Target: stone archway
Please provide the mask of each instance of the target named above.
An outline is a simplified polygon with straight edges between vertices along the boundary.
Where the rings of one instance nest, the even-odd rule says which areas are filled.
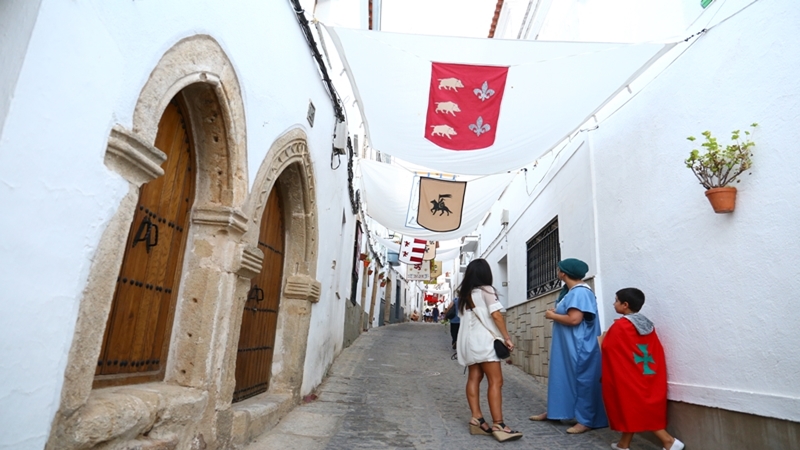
[[[220,396],[219,389],[229,355],[217,349],[225,347],[235,318],[231,313],[238,280],[251,274],[240,244],[249,222],[242,211],[247,195],[244,107],[239,84],[231,63],[218,43],[209,36],[197,35],[179,41],[163,55],[143,87],[133,113],[132,129],[116,124],[109,135],[105,164],[129,182],[129,191],[101,237],[81,303],[63,385],[61,403],[51,429],[48,448],[86,448],[102,443],[146,442],[152,440],[183,448],[197,443],[219,441],[216,424],[225,413],[230,417],[230,400]],[[99,324],[106,324],[127,237],[141,185],[164,174],[161,166],[166,156],[153,145],[161,115],[168,103],[179,93],[184,99],[197,155],[197,185],[174,317],[164,381],[92,390],[92,384],[104,330]]]
[[[243,444],[273,425],[299,401],[312,303],[320,299],[320,283],[315,279],[318,253],[317,207],[313,171],[305,133],[299,129],[292,129],[275,141],[264,159],[254,182],[254,187],[244,209],[251,221],[243,239],[247,246],[245,252],[253,255],[254,260],[261,251],[255,249],[259,226],[269,193],[277,183],[280,187],[284,207],[285,237],[283,289],[281,295],[270,386],[267,392],[233,405],[233,426],[237,431],[236,444]],[[241,281],[237,289],[236,311],[240,314],[235,330],[239,328],[249,282]],[[223,396],[231,397],[234,387],[233,371],[224,382]],[[231,353],[235,357],[238,333],[234,333],[237,340],[231,341]]]

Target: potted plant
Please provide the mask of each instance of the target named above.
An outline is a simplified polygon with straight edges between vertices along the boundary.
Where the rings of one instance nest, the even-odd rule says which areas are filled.
[[[751,139],[751,133],[745,129],[743,139],[740,130],[733,130],[731,138],[732,143],[724,146],[719,143],[709,130],[702,133],[706,140],[700,145],[705,148],[705,152],[701,154],[699,149],[693,149],[685,161],[686,167],[691,169],[700,182],[706,189],[705,193],[716,213],[731,213],[734,209],[737,189],[729,184],[740,182],[737,177],[752,167],[752,156],[751,149],[755,144]],[[693,141],[697,139],[693,136],[688,136],[688,140]],[[753,123],[750,127],[754,129],[759,124]]]

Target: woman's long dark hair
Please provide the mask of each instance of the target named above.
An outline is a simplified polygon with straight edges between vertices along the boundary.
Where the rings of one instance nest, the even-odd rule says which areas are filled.
[[[460,315],[464,313],[466,309],[473,309],[475,305],[472,299],[471,294],[474,289],[481,286],[491,286],[493,282],[493,278],[490,266],[486,260],[482,259],[475,259],[469,263],[466,269],[462,283],[457,289],[459,298],[458,306]]]

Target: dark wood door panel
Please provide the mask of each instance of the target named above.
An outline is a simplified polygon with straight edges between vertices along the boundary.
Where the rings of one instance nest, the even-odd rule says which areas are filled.
[[[233,401],[240,401],[266,391],[270,381],[279,306],[283,275],[284,255],[284,219],[279,190],[276,185],[270,193],[261,221],[258,245],[265,255],[261,273],[252,279],[250,291],[244,309],[238,349],[235,375],[236,383]]]

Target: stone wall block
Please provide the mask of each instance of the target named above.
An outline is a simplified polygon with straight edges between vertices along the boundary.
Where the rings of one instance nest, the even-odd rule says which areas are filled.
[[[60,410],[56,420],[63,416],[70,416],[87,401],[92,391],[92,384],[104,333],[116,287],[116,278],[119,274],[124,252],[118,250],[125,247],[139,194],[139,189],[131,184],[129,191],[122,200],[117,212],[113,217],[103,233],[91,267],[90,273],[81,303],[72,344],[70,349],[69,362],[65,371]]]
[[[234,264],[234,272],[241,277],[248,279],[252,279],[261,272],[263,263],[264,256],[263,251],[256,246],[247,245],[240,248],[237,260]]]
[[[239,209],[231,207],[212,205],[197,207],[193,210],[192,223],[195,224],[206,225],[223,229],[229,232],[233,235],[239,237],[247,231],[247,226],[248,218]]]
[[[229,339],[225,340],[227,347],[222,367],[228,369],[222,371],[222,375],[218,381],[220,385],[218,402],[229,405],[232,399],[235,388],[235,371],[239,339],[243,315],[243,310],[247,294],[250,288],[250,279],[240,277],[236,277],[236,282],[235,293],[231,310],[230,321],[230,334]]]
[[[110,134],[104,161],[107,167],[121,174],[124,178],[138,187],[147,182],[164,175],[164,171],[160,166],[166,159],[166,154],[147,142],[141,137],[119,125],[114,125]]]
[[[523,304],[509,309],[508,317],[513,319],[508,322],[509,331],[516,340],[518,347],[513,362],[523,370],[541,380],[546,380],[548,367],[549,349],[552,332],[552,321],[545,319],[544,312],[554,306],[558,292],[553,292],[531,300]]]
[[[311,304],[304,295],[302,299],[290,298],[285,296],[281,301],[273,360],[273,373],[269,392],[277,394],[288,394],[295,395],[299,394],[300,382],[302,378],[303,366],[305,359],[308,330],[310,325]]]
[[[90,448],[107,441],[121,437],[134,438],[155,425],[158,400],[158,395],[134,395],[109,391],[94,393],[84,406],[69,418],[61,423],[59,441],[52,447],[66,450]]]
[[[321,283],[318,281],[306,275],[292,275],[287,278],[284,294],[287,298],[306,300],[310,302],[315,303],[319,301],[321,293]]]

